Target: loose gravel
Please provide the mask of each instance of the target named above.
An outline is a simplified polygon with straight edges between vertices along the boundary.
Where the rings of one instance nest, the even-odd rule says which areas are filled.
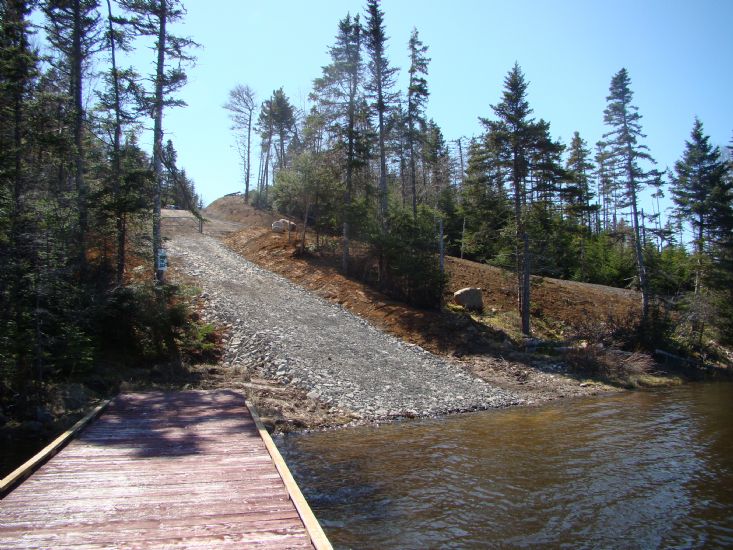
[[[178,269],[197,279],[207,304],[207,315],[212,321],[231,326],[232,334],[227,344],[226,361],[230,366],[254,367],[264,376],[305,389],[309,397],[369,419],[409,416],[430,416],[456,412],[519,405],[521,400],[509,392],[493,387],[454,364],[449,363],[415,345],[406,343],[381,331],[338,305],[330,303],[283,278],[259,267],[226,248],[211,236],[190,233],[175,235],[166,246]]]

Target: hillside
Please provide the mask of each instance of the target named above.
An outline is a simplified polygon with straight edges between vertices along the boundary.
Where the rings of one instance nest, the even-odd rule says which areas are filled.
[[[219,198],[204,211],[207,217],[239,223],[243,229],[226,237],[227,244],[242,255],[315,291],[323,297],[339,302],[362,315],[367,315],[393,331],[408,335],[426,348],[444,351],[451,348],[452,337],[445,339],[443,322],[434,327],[436,313],[413,308],[392,300],[358,281],[341,277],[334,256],[322,252],[303,258],[297,258],[296,250],[299,234],[292,233],[289,242],[287,235],[271,232],[270,225],[275,217],[244,204],[240,195]],[[628,322],[638,312],[639,294],[634,291],[591,284],[533,276],[532,293],[533,332],[540,339],[562,339],[601,330],[609,324]],[[455,291],[467,287],[481,287],[484,291],[485,313],[474,318],[481,323],[505,332],[507,337],[518,339],[515,282],[512,273],[492,266],[448,256],[446,263],[448,282],[445,292],[445,302],[449,304]],[[307,239],[312,243],[315,237],[309,233]]]
[[[297,254],[298,234],[274,233],[268,225],[272,217],[243,204],[241,196],[229,196],[217,200],[204,211],[211,220],[224,216],[243,227],[221,238],[228,247],[245,258],[294,282],[366,319],[383,330],[450,360],[490,383],[517,393],[528,403],[538,403],[563,397],[593,395],[623,386],[640,386],[671,383],[669,378],[659,378],[650,356],[631,354],[593,345],[612,331],[632,322],[638,308],[637,294],[633,291],[539,277],[533,279],[533,328],[536,339],[528,342],[519,335],[512,275],[502,269],[449,257],[446,266],[450,279],[446,293],[446,307],[441,311],[421,310],[391,299],[361,281],[341,275],[337,266],[337,238],[329,241],[322,251],[311,251],[303,257]],[[471,314],[450,303],[453,291],[466,286],[477,286],[484,289],[486,309],[482,315]],[[545,346],[552,341],[569,351],[558,354]],[[309,245],[316,241],[309,231],[307,238]],[[538,344],[545,352],[537,353]]]

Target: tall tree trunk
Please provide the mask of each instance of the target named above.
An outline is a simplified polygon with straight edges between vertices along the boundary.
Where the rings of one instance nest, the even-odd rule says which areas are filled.
[[[252,116],[254,110],[250,109],[248,118],[247,139],[246,161],[245,176],[245,203],[248,204],[249,202],[250,174],[251,170],[250,156],[251,150],[251,138]]]
[[[384,121],[384,108],[381,76],[377,79],[378,107],[378,122],[379,144],[380,166],[379,194],[380,222],[382,232],[385,233],[387,228],[388,205],[387,172]]]
[[[648,317],[650,301],[649,296],[648,279],[643,255],[643,251],[637,201],[636,186],[636,181],[634,177],[633,167],[631,163],[632,154],[629,146],[626,170],[629,178],[628,187],[632,212],[632,226],[634,237],[634,246],[640,289],[642,297],[642,321],[646,321]]]
[[[416,179],[416,164],[414,146],[413,139],[411,136],[409,139],[410,171],[411,190],[412,196],[412,206],[413,216],[416,220],[417,216],[417,202]]]
[[[113,137],[112,168],[112,187],[115,204],[115,213],[117,246],[116,279],[117,285],[121,285],[123,281],[126,259],[125,255],[126,233],[125,212],[121,206],[120,185],[121,168],[120,153],[122,128],[121,119],[121,103],[119,89],[119,77],[116,62],[116,43],[114,35],[111,0],[107,0],[111,55],[114,102],[115,121]]]
[[[79,229],[79,266],[82,274],[86,273],[86,253],[88,225],[88,211],[87,207],[88,195],[88,190],[84,175],[85,164],[84,159],[83,128],[83,121],[84,115],[82,99],[82,50],[81,37],[82,29],[80,0],[73,0],[73,22],[72,45],[71,74],[71,84],[74,110],[73,119],[73,131],[75,150],[75,182],[77,193]]]
[[[512,181],[514,189],[514,211],[516,227],[515,241],[517,288],[518,309],[521,319],[522,332],[525,336],[530,336],[530,321],[529,314],[530,310],[529,273],[529,260],[528,237],[524,225],[523,213],[524,203],[523,198],[525,186],[522,181],[522,172],[520,154],[520,150],[515,147],[513,151]]]
[[[160,269],[159,260],[159,255],[162,248],[161,227],[161,206],[163,135],[162,123],[163,111],[163,91],[165,64],[166,29],[167,17],[167,0],[160,0],[159,30],[157,44],[157,57],[155,91],[154,126],[153,167],[155,180],[153,202],[153,244],[155,279],[156,283],[162,283],[164,279],[164,271]]]
[[[309,214],[310,206],[310,200],[307,200],[306,203],[305,211],[303,219],[303,227],[301,236],[300,251],[301,256],[305,253],[306,239],[306,234]]]
[[[527,336],[531,335],[530,318],[530,302],[531,280],[529,242],[528,236],[525,231],[523,234],[523,266],[522,279],[523,283],[522,288],[521,313],[522,329],[522,333]]]

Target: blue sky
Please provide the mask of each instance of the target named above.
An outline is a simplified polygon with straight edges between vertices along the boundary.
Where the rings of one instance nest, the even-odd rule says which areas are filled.
[[[661,1],[536,1],[422,0],[382,0],[390,46],[388,52],[393,65],[402,68],[399,85],[405,89],[408,38],[414,26],[430,50],[428,114],[442,127],[446,139],[477,135],[481,130],[477,117],[491,117],[491,105],[498,101],[506,72],[518,61],[530,83],[528,93],[535,117],[549,120],[553,136],[568,141],[576,129],[592,146],[605,132],[602,121],[610,79],[622,66],[628,69],[649,148],[663,170],[678,160],[697,114],[715,144],[728,145],[733,135],[733,0]],[[365,0],[290,0],[253,2],[242,0],[186,0],[186,23],[174,27],[175,32],[190,36],[202,45],[196,66],[189,70],[189,83],[180,95],[189,107],[167,111],[164,127],[179,151],[180,163],[194,180],[206,203],[243,187],[240,164],[226,111],[221,107],[235,84],[249,84],[263,100],[281,85],[296,106],[304,107],[313,80],[328,61],[327,48],[333,43],[338,21],[348,13],[363,13]],[[139,63],[153,62],[152,52],[143,49],[136,57]]]

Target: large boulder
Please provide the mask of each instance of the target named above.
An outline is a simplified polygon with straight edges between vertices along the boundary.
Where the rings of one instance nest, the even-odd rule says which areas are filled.
[[[286,231],[296,231],[296,224],[286,219],[281,219],[272,223],[272,230],[279,233],[282,233]]]
[[[453,299],[458,304],[469,310],[482,311],[483,309],[482,288],[469,287],[458,290],[454,294]]]

